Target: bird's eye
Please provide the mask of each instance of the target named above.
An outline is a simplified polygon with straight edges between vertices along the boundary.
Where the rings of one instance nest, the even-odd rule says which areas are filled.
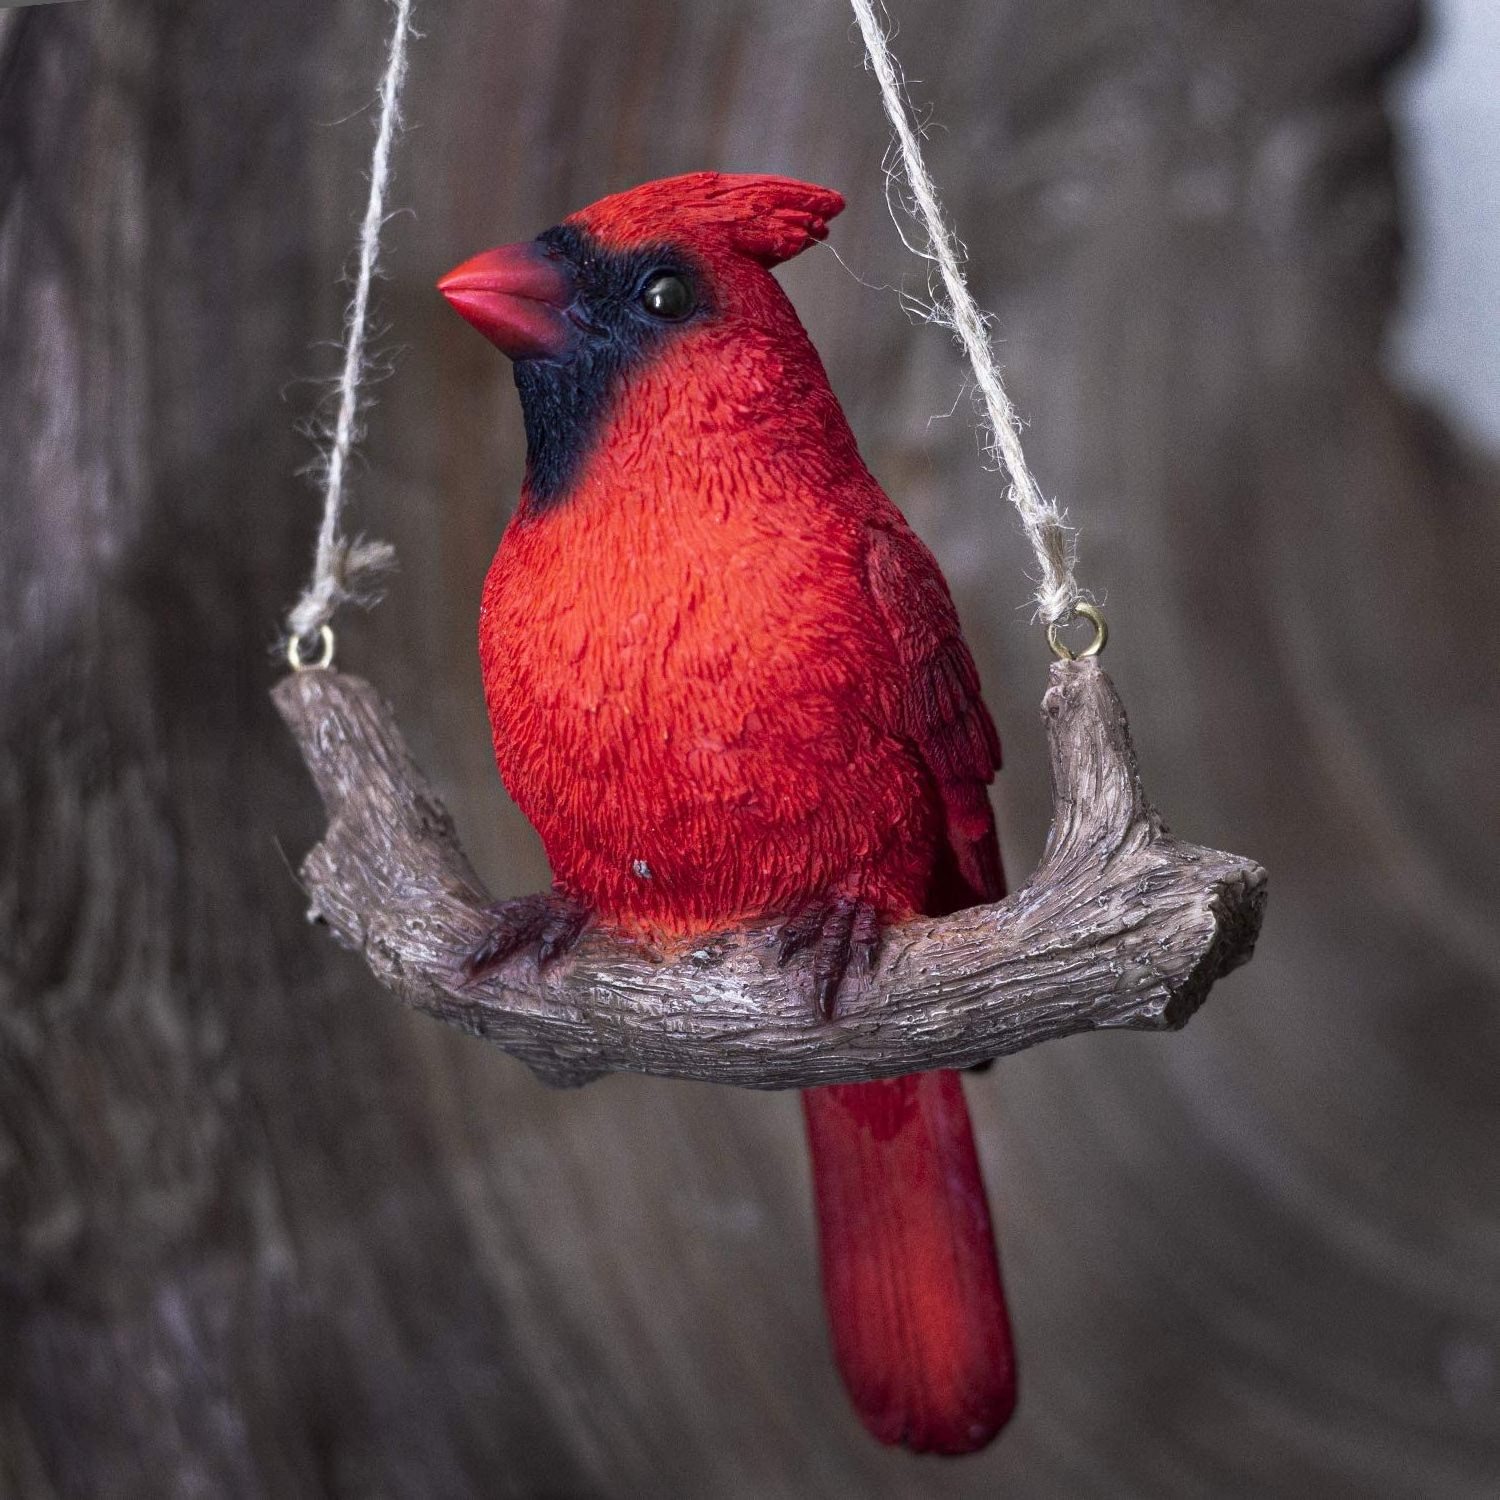
[[[641,304],[652,316],[667,321],[679,321],[687,317],[694,309],[695,301],[691,287],[684,278],[674,273],[663,272],[653,275],[647,282],[640,295]]]

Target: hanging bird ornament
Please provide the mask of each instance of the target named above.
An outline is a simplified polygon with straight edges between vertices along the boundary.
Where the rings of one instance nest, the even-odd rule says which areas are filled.
[[[497,761],[508,791],[539,832],[554,874],[552,894],[503,903],[468,968],[476,974],[519,953],[553,961],[589,922],[660,946],[759,921],[780,924],[779,958],[808,968],[817,1007],[831,1017],[847,970],[871,967],[884,925],[997,900],[1005,893],[988,785],[1000,763],[999,743],[940,567],[869,472],[816,351],[771,269],[822,239],[844,202],[834,191],[783,178],[701,172],[641,186],[588,207],[531,241],[485,252],[439,282],[455,309],[513,360],[528,448],[522,495],[485,583],[478,641]],[[936,1072],[804,1092],[827,1302],[838,1359],[858,1412],[880,1440],[955,1454],[988,1443],[1015,1405],[1014,1363],[988,1208],[959,1075]]]
[[[475,255],[439,282],[448,303],[513,361],[528,452],[522,493],[483,587],[478,649],[497,762],[508,790],[540,834],[554,874],[551,891],[492,904],[380,699],[364,681],[333,670],[333,610],[368,596],[389,549],[348,539],[341,521],[413,0],[396,0],[387,64],[313,576],[288,621],[289,675],[274,692],[329,809],[329,830],[300,867],[313,916],[328,924],[402,1000],[495,1042],[562,1087],[620,1070],[803,1092],[825,1295],[836,1360],[859,1417],[879,1441],[951,1455],[984,1448],[1014,1411],[1017,1373],[991,1218],[959,1071],[1050,1038],[1102,1026],[1180,1027],[1220,976],[1251,957],[1265,901],[1265,872],[1251,860],[1173,840],[1142,790],[1122,706],[1095,658],[1107,638],[1103,618],[1075,583],[1072,533],[1029,475],[983,317],[969,292],[873,0],[851,0],[894,133],[930,273],[931,311],[969,357],[989,449],[1037,559],[1037,609],[1056,657],[1044,703],[1055,816],[1042,864],[1008,900],[987,789],[1000,765],[999,742],[940,567],[865,466],[824,368],[772,269],[825,237],[842,197],[791,177],[693,172],[604,198],[529,241]],[[1059,634],[1075,618],[1095,628],[1077,657]]]

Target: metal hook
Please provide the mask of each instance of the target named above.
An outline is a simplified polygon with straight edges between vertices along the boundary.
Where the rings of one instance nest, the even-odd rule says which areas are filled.
[[[1059,637],[1060,622],[1054,621],[1047,628],[1048,644],[1055,655],[1061,660],[1078,660],[1097,656],[1103,651],[1108,639],[1108,627],[1100,609],[1087,602],[1079,602],[1074,606],[1073,615],[1087,618],[1094,626],[1094,635],[1087,645],[1075,653]]]

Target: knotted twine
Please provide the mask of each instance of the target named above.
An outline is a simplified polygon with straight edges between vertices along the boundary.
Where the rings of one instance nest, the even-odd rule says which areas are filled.
[[[372,601],[382,574],[394,564],[395,552],[391,544],[346,536],[341,525],[347,494],[347,475],[352,450],[360,435],[359,410],[362,385],[366,376],[371,290],[379,262],[381,233],[386,219],[385,201],[391,175],[393,145],[401,123],[400,98],[407,71],[407,50],[414,0],[392,0],[395,18],[379,92],[379,115],[369,177],[370,190],[358,240],[354,287],[344,320],[343,361],[336,418],[325,432],[320,464],[323,475],[323,515],[316,542],[313,571],[309,583],[287,618],[291,642],[308,641],[324,628],[342,603]]]
[[[1075,579],[1076,538],[1055,502],[1044,498],[1027,464],[1021,444],[1019,419],[1005,390],[993,351],[988,317],[979,310],[964,276],[964,259],[957,237],[948,223],[922,155],[920,135],[886,31],[877,15],[876,0],[851,0],[870,64],[878,82],[885,112],[894,131],[902,171],[910,191],[909,203],[891,202],[893,217],[903,213],[917,223],[925,243],[913,244],[903,232],[903,241],[927,262],[942,290],[929,278],[928,320],[951,330],[967,356],[982,404],[981,439],[987,456],[1009,480],[1008,498],[1018,513],[1041,570],[1035,596],[1041,621],[1049,627],[1067,623],[1082,596]]]

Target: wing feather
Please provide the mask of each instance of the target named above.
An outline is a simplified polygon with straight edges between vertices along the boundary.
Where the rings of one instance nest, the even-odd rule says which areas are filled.
[[[970,904],[1000,899],[1004,883],[994,819],[986,791],[1001,763],[1000,739],[982,697],[977,669],[963,636],[954,603],[935,557],[898,514],[870,522],[867,532],[866,573],[871,596],[888,633],[903,676],[900,731],[919,752],[941,800],[947,821],[948,853],[935,873],[928,909],[935,915]]]

